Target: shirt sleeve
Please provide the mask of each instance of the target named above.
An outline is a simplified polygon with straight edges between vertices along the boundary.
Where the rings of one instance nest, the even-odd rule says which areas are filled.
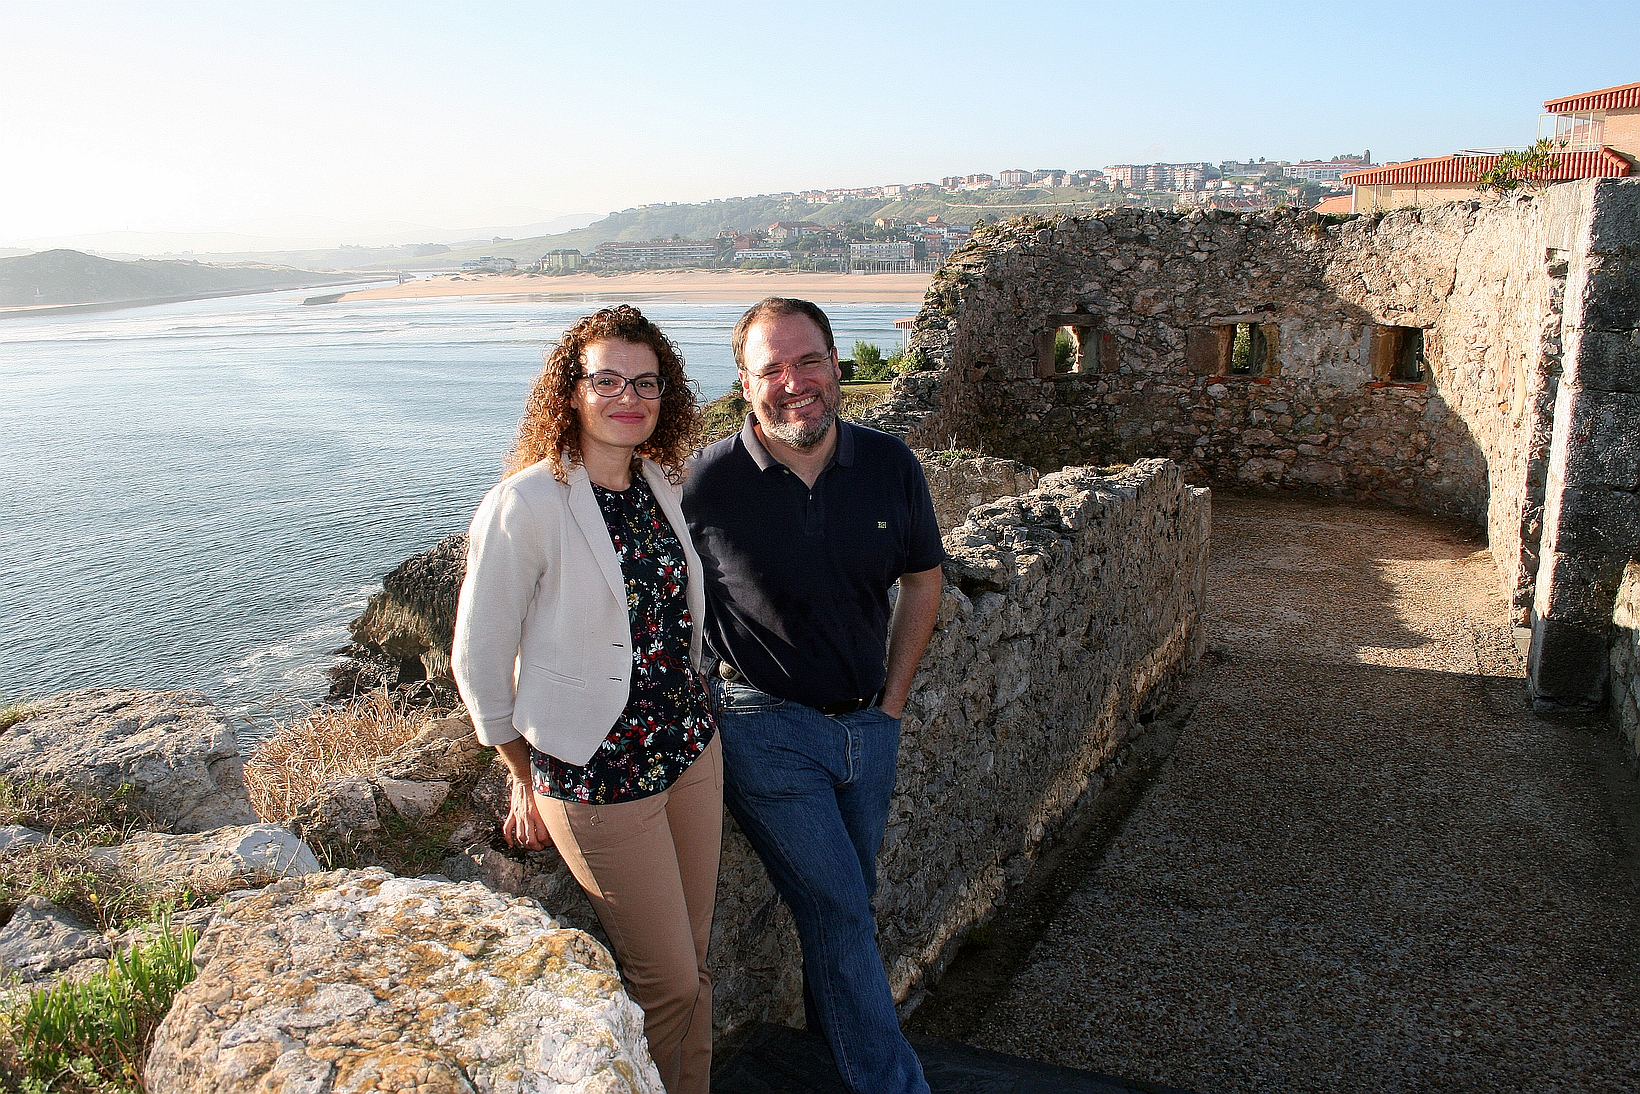
[[[504,483],[492,488],[480,504],[470,526],[466,575],[459,596],[452,650],[452,671],[480,742],[494,747],[520,737],[513,724],[516,693],[515,670],[525,618],[546,565],[538,522],[519,493]]]
[[[907,471],[907,502],[910,514],[907,559],[904,572],[914,573],[928,570],[943,564],[946,557],[940,530],[923,468],[915,456],[908,451],[909,463]]]

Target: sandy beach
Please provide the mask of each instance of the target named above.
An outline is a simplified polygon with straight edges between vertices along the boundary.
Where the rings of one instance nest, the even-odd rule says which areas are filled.
[[[422,299],[487,295],[524,295],[555,299],[642,300],[712,303],[752,303],[771,295],[795,296],[821,303],[921,303],[933,275],[926,273],[882,274],[809,273],[780,270],[690,270],[645,271],[605,276],[578,274],[555,276],[520,274],[449,275],[345,293],[340,300]]]

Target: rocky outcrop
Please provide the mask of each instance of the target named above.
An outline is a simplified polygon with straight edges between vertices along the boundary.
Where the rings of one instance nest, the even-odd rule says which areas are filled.
[[[153,692],[126,688],[97,688],[61,693],[37,702],[31,715],[0,733],[0,778],[73,787],[92,794],[128,793],[130,805],[151,817],[157,828],[193,832],[256,821],[243,784],[239,744],[234,730],[218,709],[198,691]]]
[[[301,806],[288,822],[291,829],[305,838],[330,844],[371,842],[383,826],[382,817],[396,815],[413,824],[428,818],[442,806],[453,786],[471,780],[481,768],[492,762],[494,754],[476,740],[471,723],[464,717],[442,718],[377,763],[371,775],[350,776],[327,783],[316,796]]]
[[[154,892],[186,887],[205,892],[258,887],[273,879],[318,872],[321,868],[312,850],[302,840],[280,825],[259,824],[228,827],[197,834],[138,833],[120,846],[95,852],[115,867],[121,876]]]
[[[0,929],[0,971],[16,974],[25,986],[51,983],[63,975],[72,975],[88,963],[99,970],[113,951],[102,933],[91,929],[45,898],[32,894],[22,900],[4,929]]]
[[[456,597],[465,574],[467,539],[465,533],[447,537],[430,550],[409,557],[383,579],[383,590],[371,597],[363,613],[351,625],[352,640],[363,654],[384,657],[398,665],[394,684],[421,679],[450,680],[450,657],[456,609]]]
[[[194,953],[200,971],[158,1028],[144,1074],[150,1094],[396,1090],[432,1092],[638,1092],[664,1094],[647,1051],[640,1010],[624,995],[609,953],[580,931],[562,928],[534,903],[493,893],[479,884],[397,878],[375,869],[284,880],[224,907]]]

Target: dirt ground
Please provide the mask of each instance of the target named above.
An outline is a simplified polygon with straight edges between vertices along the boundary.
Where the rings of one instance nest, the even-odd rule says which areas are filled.
[[[1389,508],[1215,491],[1207,661],[1174,753],[1006,984],[962,1034],[970,1044],[1032,1059],[1211,1094],[1259,1091],[1608,1091],[1640,1089],[1640,796],[1610,728],[1552,725],[1531,714],[1494,567],[1478,531]]]

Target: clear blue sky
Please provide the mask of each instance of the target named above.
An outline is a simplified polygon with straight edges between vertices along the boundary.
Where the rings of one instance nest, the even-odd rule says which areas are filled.
[[[519,223],[640,204],[821,187],[932,180],[955,173],[1258,156],[1296,160],[1370,148],[1377,161],[1531,141],[1544,98],[1640,80],[1640,1],[1571,3],[1233,3],[828,3],[358,3],[324,2],[100,3],[0,0],[0,244],[44,235],[115,230],[212,230],[283,218],[320,215],[347,224],[392,220],[451,227]]]

